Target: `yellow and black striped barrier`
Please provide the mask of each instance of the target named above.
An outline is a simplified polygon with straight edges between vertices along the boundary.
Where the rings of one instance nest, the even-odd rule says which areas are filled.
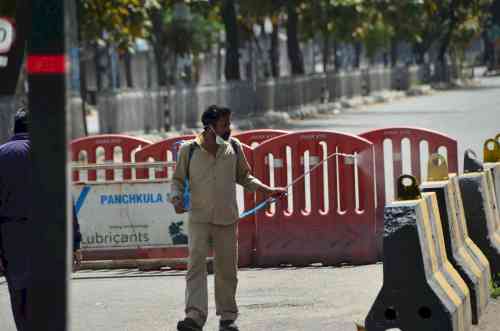
[[[443,230],[446,253],[449,260],[465,282],[471,292],[472,323],[477,324],[488,303],[489,296],[490,272],[490,268],[488,260],[482,252],[470,238],[468,234],[464,213],[463,204],[459,189],[458,178],[455,174],[448,174],[448,168],[445,159],[438,154],[431,156],[428,169],[428,182],[423,183],[420,188],[424,192],[433,192],[436,194]]]
[[[408,331],[438,330],[443,331],[470,331],[472,323],[470,292],[466,284],[447,259],[441,222],[435,193],[420,193],[415,179],[409,176],[401,176],[399,183],[399,197],[403,200],[386,205],[384,214],[384,284],[366,319],[366,327],[368,331],[384,331],[390,329],[398,329]]]
[[[486,256],[490,263],[492,277],[498,281],[500,270],[500,216],[498,212],[497,199],[493,177],[491,170],[484,171],[486,165],[482,165],[480,169],[464,169],[465,174],[460,177],[459,181],[463,202],[468,231],[471,238]],[[466,161],[468,156],[466,154]]]
[[[500,236],[500,210],[497,208],[500,208],[500,134],[493,139],[489,139],[485,142],[484,147],[484,169],[489,173],[487,177],[491,183],[490,193],[495,200],[495,204],[491,207],[495,209],[496,220],[495,225],[497,228],[496,233],[499,238]],[[498,270],[493,271],[495,275],[494,277],[496,282],[500,281],[500,276]],[[500,257],[496,258],[500,259]]]

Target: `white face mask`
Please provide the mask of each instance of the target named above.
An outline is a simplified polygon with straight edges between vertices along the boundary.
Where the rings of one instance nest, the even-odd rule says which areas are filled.
[[[210,127],[210,128],[215,135],[216,137],[216,144],[219,145],[223,145],[225,144],[225,140],[221,137],[218,135],[217,134],[213,128],[214,127]]]

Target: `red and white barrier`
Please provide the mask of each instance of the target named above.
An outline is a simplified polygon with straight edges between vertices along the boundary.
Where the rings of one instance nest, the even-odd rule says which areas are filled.
[[[268,140],[290,133],[289,131],[280,130],[266,129],[261,129],[257,130],[252,130],[239,133],[233,136],[241,142],[251,147],[255,147],[255,145],[259,145]]]
[[[374,157],[372,144],[364,139],[351,135],[322,131],[294,133],[267,141],[257,147],[254,153],[254,163],[255,175],[266,183],[280,187],[287,186],[313,166],[333,153],[356,154],[356,160],[339,156],[331,159],[290,189],[288,199],[275,205],[272,209],[256,214],[256,263],[260,266],[275,266],[283,264],[306,265],[317,262],[330,265],[348,262],[355,264],[371,263],[376,262],[374,200]],[[264,198],[257,194],[257,202]]]
[[[383,228],[383,206],[392,199],[389,191],[395,192],[396,179],[402,174],[412,174],[419,179],[425,174],[428,156],[439,151],[446,156],[451,172],[458,172],[457,142],[449,137],[432,131],[415,128],[390,128],[367,132],[359,136],[327,131],[314,131],[291,133],[278,130],[253,130],[235,135],[243,144],[243,151],[256,177],[273,186],[286,186],[333,153],[354,154],[355,159],[340,155],[331,158],[291,188],[288,197],[266,209],[239,221],[239,266],[277,266],[282,264],[303,265],[319,262],[330,266],[341,263],[363,264],[375,262],[381,255]],[[168,139],[154,144],[146,140],[120,135],[105,135],[75,140],[71,145],[73,161],[78,161],[84,152],[88,164],[97,166],[97,148],[103,148],[104,162],[114,163],[115,148],[121,148],[123,157],[117,164],[133,162],[124,168],[122,178],[117,177],[114,169],[106,169],[105,183],[96,183],[98,172],[94,169],[86,170],[88,185],[107,185],[125,193],[138,184],[134,179],[165,197],[174,168],[180,141],[193,139],[194,135]],[[188,254],[186,246],[167,243],[167,230],[151,223],[149,228],[156,234],[161,233],[165,238],[152,244],[135,247],[86,247],[85,258],[96,259],[148,258],[185,259]],[[110,227],[134,214],[133,223],[140,224],[154,218],[154,208],[130,204],[115,206],[123,219],[114,221],[110,216],[101,221],[97,207],[91,216],[82,211],[80,216],[83,232],[90,235],[96,230],[89,225],[102,222],[99,226]],[[238,188],[240,210],[249,210],[264,198],[259,194],[244,193]],[[187,226],[187,215],[177,217],[166,212],[172,207],[165,203],[165,213],[160,217],[164,227],[180,222]],[[82,181],[79,171],[73,171],[74,182]],[[177,235],[187,234],[187,229],[183,228]],[[76,195],[83,186],[75,186]],[[149,162],[157,162],[149,167]]]
[[[397,127],[373,130],[362,134],[359,136],[373,143],[375,151],[376,185],[377,198],[376,206],[378,249],[381,257],[382,251],[382,238],[384,226],[384,206],[395,199],[397,180],[401,175],[406,174],[413,175],[420,183],[423,174],[426,174],[429,155],[440,152],[447,160],[450,173],[458,173],[457,145],[457,141],[443,134],[434,131],[410,127]],[[425,146],[428,146],[425,152]]]
[[[71,144],[71,157],[73,162],[79,162],[82,158],[87,165],[93,165],[98,164],[98,149],[103,149],[104,163],[111,163],[115,162],[115,150],[121,150],[122,160],[117,163],[127,163],[135,161],[134,156],[136,151],[144,147],[151,145],[151,142],[143,139],[122,135],[117,135],[111,134],[109,135],[102,135],[86,137],[74,140]],[[97,181],[97,171],[90,169],[87,174],[87,181]],[[106,169],[105,180],[115,180],[115,173],[113,169]],[[132,179],[132,173],[131,169],[123,169],[123,179],[128,180]],[[73,171],[73,181],[77,182],[81,179],[79,171]]]
[[[181,145],[180,142],[194,139],[196,137],[192,135],[187,135],[178,137],[166,139],[153,144],[137,152],[135,156],[137,162],[146,162],[150,161],[167,162],[175,162],[177,159],[177,153]],[[166,166],[163,170],[155,172],[154,178],[158,179],[165,178],[170,178],[175,168]],[[137,169],[137,179],[151,179],[147,167],[146,169]]]

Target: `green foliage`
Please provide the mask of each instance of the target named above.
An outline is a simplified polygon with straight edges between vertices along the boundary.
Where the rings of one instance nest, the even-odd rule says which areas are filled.
[[[500,274],[498,275],[497,276],[498,281],[492,280],[492,281],[490,285],[491,289],[491,297],[495,299],[499,298],[500,296]]]
[[[382,11],[373,3],[369,1],[353,0],[321,0],[317,1],[305,2],[301,7],[301,16],[304,28],[302,32],[305,39],[312,38],[319,34],[324,38],[332,38],[339,42],[347,42],[345,43],[360,41],[364,43],[369,57],[374,56],[377,50],[381,48],[387,48],[395,30],[393,26],[389,25]]]
[[[173,6],[164,6],[161,11],[163,18],[163,28],[162,35],[163,47],[167,48],[175,54],[183,56],[191,54],[196,55],[204,52],[208,52],[212,46],[217,40],[219,33],[223,28],[219,18],[219,7],[200,6],[199,4],[192,4],[190,8],[191,13],[189,19],[184,21],[175,18]],[[156,33],[154,30],[150,30],[151,34]]]
[[[253,28],[254,24],[262,24],[265,18],[270,18],[273,24],[274,25],[278,24],[283,20],[285,0],[240,0],[239,5],[238,22],[241,28],[241,39],[248,40],[252,39],[253,33]],[[289,0],[294,1],[298,2],[298,0]]]
[[[130,46],[136,38],[141,38],[145,36],[151,24],[147,14],[148,9],[159,6],[157,2],[152,0],[81,0],[79,3],[81,35],[84,42],[96,42],[101,45],[108,44],[112,44],[117,46],[122,49]]]
[[[382,15],[377,13],[371,13],[371,18],[367,21],[368,23],[364,24],[361,29],[360,38],[364,43],[366,47],[368,57],[371,58],[374,56],[379,49],[388,49],[390,45],[390,42],[395,33],[394,31],[394,27],[387,24],[384,19]]]
[[[359,37],[359,33],[365,18],[365,8],[363,1],[357,0],[318,0],[320,1],[304,2],[300,9],[299,14],[303,22],[303,37],[308,38],[314,37],[319,32],[323,37],[328,36],[333,36],[336,40],[344,42],[349,42],[353,41]]]
[[[428,24],[431,20],[433,13],[432,6],[428,6],[424,1],[408,1],[386,0],[382,0],[374,3],[373,8],[382,14],[385,22],[392,28],[394,37],[399,40],[410,42],[421,42],[426,29],[430,28],[432,31],[434,27]]]
[[[456,54],[463,52],[473,38],[478,36],[489,14],[489,8],[493,0],[414,0],[410,1],[390,0],[380,0],[372,2],[377,11],[383,14],[385,23],[393,28],[393,35],[396,40],[403,40],[414,44],[420,53],[425,53],[435,42],[439,43],[441,55],[451,47]]]
[[[176,17],[175,0],[158,0],[158,5],[147,10],[147,14],[151,24],[147,31],[146,35],[153,47],[159,72],[159,85],[166,85],[168,80],[172,82],[177,79],[175,64],[172,60],[179,56],[193,55],[193,62],[196,80],[198,69],[200,63],[199,58],[200,53],[208,52],[218,39],[219,34],[223,27],[220,16],[220,5],[210,5],[206,2],[198,1],[185,1],[183,9],[183,17]],[[170,80],[167,76],[167,72],[170,72]],[[169,63],[172,67],[168,70],[167,68]]]

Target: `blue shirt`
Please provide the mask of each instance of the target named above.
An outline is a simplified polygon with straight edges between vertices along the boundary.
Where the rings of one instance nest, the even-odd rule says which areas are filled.
[[[30,218],[32,202],[31,192],[32,184],[32,171],[30,151],[31,149],[31,142],[27,133],[17,134],[11,138],[8,142],[0,146],[0,223],[16,221],[26,221]]]
[[[0,146],[0,257],[6,268],[6,276],[9,286],[15,289],[21,289],[29,286],[31,274],[30,251],[33,249],[29,243],[29,237],[32,201],[31,195],[32,181],[32,172],[30,152],[31,146],[28,134],[17,134],[6,143]]]

